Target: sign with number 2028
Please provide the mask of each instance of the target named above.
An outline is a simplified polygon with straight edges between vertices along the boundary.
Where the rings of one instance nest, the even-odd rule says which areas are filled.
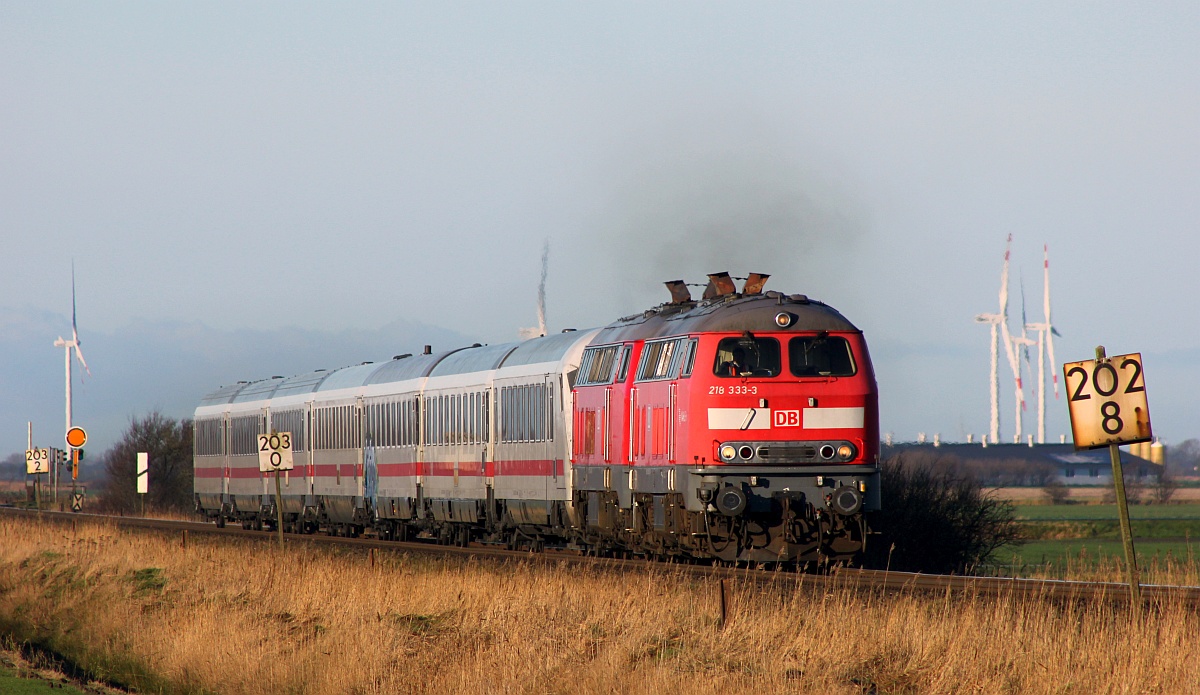
[[[1152,441],[1152,434],[1142,362],[1140,353],[1063,364],[1075,448],[1079,450],[1103,447],[1113,444],[1122,444]]]

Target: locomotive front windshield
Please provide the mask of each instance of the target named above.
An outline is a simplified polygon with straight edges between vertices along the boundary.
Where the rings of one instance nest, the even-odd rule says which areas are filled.
[[[789,342],[789,360],[791,373],[798,377],[837,376],[853,376],[856,371],[851,349],[847,340],[839,337],[817,336],[793,337]]]
[[[781,358],[779,341],[773,338],[744,337],[722,339],[718,345],[714,367],[714,374],[721,377],[775,377],[781,372]]]
[[[835,377],[852,376],[857,372],[850,344],[845,338],[818,335],[793,337],[788,342],[788,366],[792,375],[798,377]],[[776,377],[782,372],[780,342],[774,338],[741,336],[722,339],[718,345],[714,367],[714,375],[721,377]]]

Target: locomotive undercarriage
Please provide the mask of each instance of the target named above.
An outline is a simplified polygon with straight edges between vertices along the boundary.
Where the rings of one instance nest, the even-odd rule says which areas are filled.
[[[873,467],[814,469],[779,468],[754,470],[726,466],[690,469],[673,477],[687,482],[684,491],[645,492],[632,489],[576,489],[570,501],[471,499],[384,498],[374,501],[362,498],[290,497],[284,498],[284,531],[296,533],[318,533],[353,537],[369,532],[383,540],[431,540],[441,544],[465,546],[474,541],[536,551],[548,547],[572,548],[591,555],[645,556],[681,561],[783,564],[808,567],[853,562],[864,550],[868,532],[864,511],[878,508],[878,471]],[[275,529],[277,516],[273,496],[229,496],[218,509],[205,509],[197,495],[197,508],[224,525],[227,521],[255,529]],[[599,479],[636,482],[636,478],[609,474]]]

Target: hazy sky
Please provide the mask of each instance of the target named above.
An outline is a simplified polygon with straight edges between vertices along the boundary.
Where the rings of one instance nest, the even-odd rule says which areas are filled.
[[[124,418],[164,403],[190,403],[202,395],[165,375],[105,402],[106,376],[131,370],[119,349],[98,363],[87,351],[90,338],[118,342],[136,326],[183,323],[235,336],[294,328],[320,332],[368,331],[398,321],[441,327],[482,342],[508,341],[535,322],[541,244],[550,242],[549,328],[598,326],[666,299],[661,282],[720,270],[772,272],[768,287],[807,294],[835,305],[866,332],[879,372],[884,430],[911,440],[919,430],[953,439],[987,430],[988,332],[973,315],[996,310],[1004,237],[1013,233],[1012,326],[1018,331],[1022,279],[1030,321],[1041,319],[1041,244],[1049,243],[1059,362],[1090,357],[1095,345],[1144,353],[1154,429],[1169,442],[1200,435],[1193,404],[1200,374],[1200,277],[1195,223],[1200,215],[1200,6],[1196,3],[317,3],[72,3],[7,1],[0,6],[0,219],[5,263],[0,278],[2,416],[0,454],[24,445],[25,419],[61,422],[62,353],[51,346],[57,332],[31,335],[29,316],[70,317],[70,260],[75,259],[81,336],[93,372],[76,410],[86,417],[89,398]],[[59,374],[38,394],[16,393],[19,373]],[[1002,376],[1002,430],[1011,437],[1013,401],[1010,373]],[[217,382],[269,376],[274,369],[250,363]],[[1051,435],[1068,431],[1065,401],[1051,402]],[[280,344],[281,363],[305,364]],[[1025,430],[1034,428],[1032,391]]]

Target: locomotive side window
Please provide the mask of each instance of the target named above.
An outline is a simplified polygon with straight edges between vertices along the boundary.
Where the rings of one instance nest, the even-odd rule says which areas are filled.
[[[781,372],[780,344],[775,338],[759,338],[747,336],[724,338],[719,342],[714,363],[714,375],[721,377],[775,377]]]
[[[617,377],[617,381],[624,382],[627,376],[631,356],[632,348],[626,344],[622,350],[619,370]]]
[[[637,376],[637,381],[643,381],[670,378],[677,374],[680,364],[681,346],[686,339],[672,339],[660,341],[647,342],[641,358]]]
[[[698,340],[694,338],[688,341],[682,370],[680,376],[682,378],[690,377],[693,370],[697,347]]]
[[[581,374],[578,385],[587,385],[608,384],[612,381],[618,346],[614,345],[604,347],[590,348],[585,351],[580,370]]]
[[[852,376],[857,372],[852,352],[848,342],[845,338],[822,336],[793,337],[789,343],[789,361],[791,373],[799,377],[824,376]]]

